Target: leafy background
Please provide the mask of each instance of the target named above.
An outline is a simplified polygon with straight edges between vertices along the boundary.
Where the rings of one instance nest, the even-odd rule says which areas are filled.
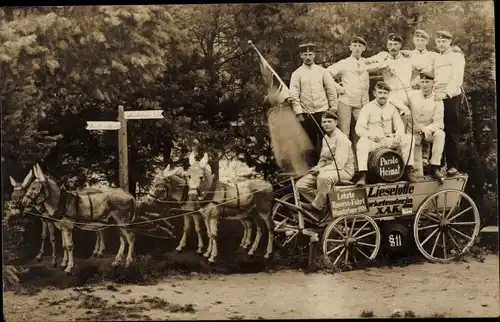
[[[365,56],[384,50],[384,37],[389,32],[398,32],[404,37],[404,48],[410,48],[413,30],[420,28],[433,32],[442,29],[451,30],[466,58],[464,86],[469,104],[462,104],[461,169],[469,174],[467,190],[480,208],[483,224],[496,224],[497,181],[495,81],[493,1],[421,2],[312,4],[233,4],[122,6],[7,7],[0,8],[0,97],[2,137],[2,177],[3,200],[11,194],[8,174],[20,181],[37,161],[50,175],[72,190],[103,180],[118,185],[118,157],[116,131],[97,132],[85,130],[87,120],[116,120],[118,105],[123,104],[126,110],[163,109],[165,118],[160,120],[136,120],[129,122],[129,181],[133,193],[147,189],[153,172],[169,163],[185,165],[186,154],[195,137],[210,154],[215,169],[219,158],[236,158],[275,182],[277,167],[273,158],[268,135],[266,115],[262,106],[265,90],[259,73],[257,57],[246,43],[250,38],[286,83],[300,63],[297,47],[303,41],[315,41],[320,49],[317,61],[325,67],[348,56],[349,39],[355,34],[363,36],[369,44]]]

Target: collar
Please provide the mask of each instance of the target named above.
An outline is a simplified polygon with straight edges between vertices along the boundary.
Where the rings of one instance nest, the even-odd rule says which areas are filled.
[[[302,67],[310,69],[314,68],[316,65],[314,62],[309,66],[304,63],[303,62]]]
[[[445,51],[439,54],[446,54],[452,51],[451,45],[450,48],[449,48]]]
[[[380,105],[376,99],[374,99],[374,101],[376,105],[377,106],[381,108],[383,108],[387,106],[388,105],[388,101],[387,100],[385,105]]]
[[[326,134],[324,136],[331,139],[335,137],[338,133],[339,130],[340,132],[340,130],[337,126],[332,132],[330,135]]]
[[[429,51],[425,48],[422,50],[415,49],[414,51],[418,53],[423,54],[427,53]]]
[[[435,93],[434,94],[434,89],[433,92],[432,90],[428,96],[424,96],[426,95],[422,92],[424,91],[421,91],[421,94],[423,98],[427,99],[433,97]]]
[[[402,56],[401,52],[400,51],[396,57],[393,57],[389,52],[388,59],[390,59],[395,60],[401,58]]]
[[[353,56],[352,57],[352,53],[349,57],[349,59],[356,61],[362,61],[360,60],[364,57],[359,56],[361,57],[357,58]]]

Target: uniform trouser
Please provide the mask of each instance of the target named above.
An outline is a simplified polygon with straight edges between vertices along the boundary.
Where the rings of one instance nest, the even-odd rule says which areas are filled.
[[[310,113],[312,114],[304,113],[304,121],[301,122],[302,126],[311,140],[312,143],[315,149],[314,154],[309,157],[309,166],[315,166],[319,160],[323,135],[321,127],[321,120],[322,112]]]
[[[440,166],[445,144],[445,132],[442,130],[436,130],[431,136],[427,137],[417,134],[416,133],[414,138],[415,142],[414,149],[415,162],[414,160],[415,167],[419,172],[419,173],[423,174],[422,153],[422,148],[424,144],[424,140],[427,142],[432,142],[432,147],[430,163],[432,165]],[[420,140],[421,140],[420,144],[415,144]]]
[[[392,90],[389,94],[388,100],[391,101],[397,101],[401,103],[408,101],[408,94],[411,89],[412,88],[405,88],[407,89],[401,88],[403,89],[398,89]],[[406,130],[408,123],[408,122],[406,118],[402,117],[402,120]]]
[[[412,166],[414,163],[414,150],[411,146],[411,134],[403,134],[400,138],[396,136],[388,137],[384,137],[381,141],[377,142],[371,140],[365,137],[360,138],[356,146],[359,171],[367,171],[368,164],[368,157],[369,153],[379,148],[388,148],[395,149],[399,147],[401,149],[403,160],[406,163],[408,160],[408,166]]]
[[[443,100],[444,108],[444,131],[446,135],[446,138],[444,146],[444,152],[448,170],[453,167],[457,168],[458,164],[459,153],[458,148],[458,143],[460,139],[459,128],[459,117],[460,99],[460,95]]]
[[[352,143],[352,148],[354,156],[356,156],[356,151],[355,147],[359,138],[355,131],[355,126],[360,114],[361,107],[353,107],[343,103],[339,101],[337,113],[339,118],[338,122],[338,126],[341,131],[348,136]],[[355,167],[357,170],[357,166],[355,163]]]
[[[310,174],[308,174],[301,178],[296,184],[297,189],[306,199],[311,200],[313,199],[312,204],[315,208],[322,210],[326,204],[327,195],[331,190],[333,184],[341,180],[349,180],[353,177],[345,170],[339,170],[339,173],[335,170],[328,170],[320,172],[317,176]],[[316,196],[314,197],[315,192],[316,192]],[[340,180],[339,179],[339,175],[340,173]]]

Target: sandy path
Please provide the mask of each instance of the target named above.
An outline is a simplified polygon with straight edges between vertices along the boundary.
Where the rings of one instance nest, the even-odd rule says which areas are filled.
[[[104,287],[94,287],[93,295],[108,301],[109,305],[121,301],[139,300],[148,297],[158,297],[175,304],[193,304],[195,313],[178,312],[174,313],[162,308],[148,309],[141,313],[153,319],[245,319],[330,318],[356,318],[364,310],[372,310],[377,317],[389,316],[395,309],[411,310],[420,316],[429,316],[438,313],[453,317],[492,317],[500,315],[499,283],[499,255],[488,255],[483,263],[473,260],[468,263],[436,264],[427,263],[389,269],[374,269],[334,274],[305,274],[295,271],[283,271],[275,273],[241,274],[226,276],[207,276],[195,274],[187,277],[169,277],[154,286],[127,285],[119,287],[119,291],[108,290]],[[77,308],[78,300],[58,305],[47,305],[49,300],[69,298],[77,293],[73,289],[63,290],[45,290],[34,296],[21,296],[8,291],[4,296],[4,312],[7,321],[36,320],[46,318],[50,321],[61,320],[72,320],[85,316],[89,309]]]

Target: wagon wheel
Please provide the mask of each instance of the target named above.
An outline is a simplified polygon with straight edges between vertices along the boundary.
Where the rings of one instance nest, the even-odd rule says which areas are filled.
[[[433,262],[440,262],[444,263],[453,261],[457,257],[465,254],[474,243],[479,233],[480,221],[479,212],[473,200],[466,194],[460,190],[452,189],[446,189],[437,192],[426,198],[419,208],[415,217],[413,231],[416,244],[419,250],[425,258]]]
[[[354,215],[347,215],[336,218],[326,229],[323,235],[322,242],[322,248],[325,261],[329,264],[339,268],[359,267],[373,260],[377,256],[381,243],[381,235],[380,230],[375,221],[365,214],[358,214]]]
[[[283,205],[277,202],[272,209],[272,219],[274,222],[275,229],[279,230],[274,232],[276,246],[283,250],[287,249],[292,250],[302,249],[308,246],[309,238],[308,236],[303,236],[299,231],[298,213],[295,212],[287,208]],[[294,194],[290,193],[280,199],[280,200],[293,204],[295,203]]]

